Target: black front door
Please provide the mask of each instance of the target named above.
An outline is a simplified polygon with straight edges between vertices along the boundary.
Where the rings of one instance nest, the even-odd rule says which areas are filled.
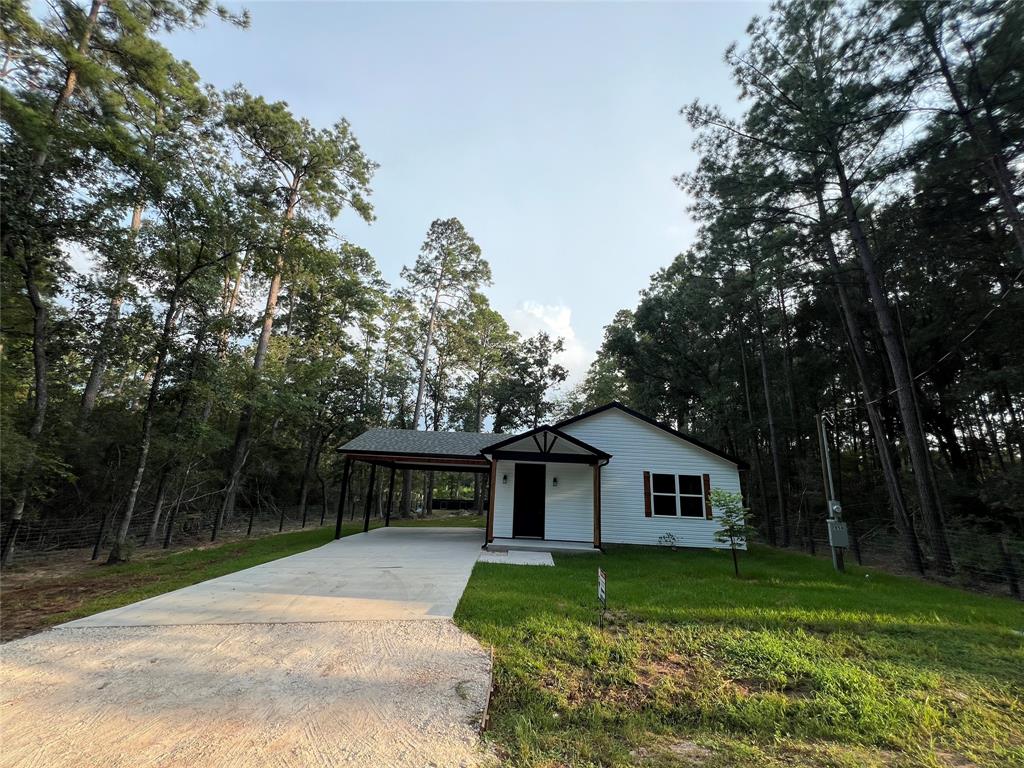
[[[514,486],[513,523],[513,537],[544,538],[545,492],[545,465],[516,463],[515,467]]]

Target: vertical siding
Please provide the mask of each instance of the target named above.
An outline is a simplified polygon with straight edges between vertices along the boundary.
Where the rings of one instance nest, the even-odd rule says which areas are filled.
[[[593,542],[593,469],[590,465],[552,463],[547,465],[547,474],[545,532],[546,540]],[[552,483],[552,477],[558,477],[558,486],[554,487]]]
[[[545,540],[593,542],[593,482],[592,467],[585,465],[548,463],[546,468],[545,491]],[[495,482],[495,502],[493,535],[497,538],[512,538],[515,473],[515,461],[498,461]],[[552,481],[554,477],[558,477],[558,486],[554,488]],[[502,477],[508,475],[508,484],[502,484]]]
[[[510,538],[512,534],[512,520],[514,484],[514,462],[506,461],[498,461],[495,480],[495,497],[493,535],[499,538]],[[503,484],[503,476],[507,476],[507,484]]]
[[[718,526],[717,521],[700,518],[644,517],[643,472],[699,475],[709,473],[712,487],[740,493],[739,473],[733,464],[619,410],[613,408],[564,427],[563,431],[611,454],[613,458],[602,470],[602,542],[610,543],[657,544],[660,536],[671,532],[680,547],[725,547],[713,539]]]

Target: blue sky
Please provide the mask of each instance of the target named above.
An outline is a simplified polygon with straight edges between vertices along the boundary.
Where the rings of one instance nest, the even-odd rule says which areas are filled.
[[[432,219],[458,216],[480,245],[494,272],[490,299],[516,329],[529,334],[541,328],[566,337],[572,381],[582,376],[602,338],[602,330],[619,308],[634,307],[650,276],[689,244],[695,229],[685,213],[686,197],[673,185],[672,176],[693,166],[692,136],[677,110],[696,97],[734,110],[737,96],[721,57],[727,45],[741,37],[750,18],[767,6],[747,3],[575,3],[559,4],[256,2],[249,5],[253,26],[244,32],[214,21],[194,32],[175,34],[167,43],[178,56],[192,62],[204,80],[224,89],[239,81],[267,99],[287,101],[294,112],[322,127],[347,116],[368,156],[381,165],[373,184],[377,220],[369,226],[343,213],[337,227],[344,237],[370,250],[387,279],[396,284],[401,266],[413,261]]]

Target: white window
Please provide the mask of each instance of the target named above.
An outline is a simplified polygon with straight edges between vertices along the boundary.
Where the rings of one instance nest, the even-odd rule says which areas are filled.
[[[651,488],[652,512],[654,516],[687,517],[703,518],[705,514],[705,503],[702,478],[700,475],[683,475],[651,473]]]

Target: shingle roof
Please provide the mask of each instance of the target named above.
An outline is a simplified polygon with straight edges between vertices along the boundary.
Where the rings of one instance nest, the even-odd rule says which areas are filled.
[[[481,449],[495,442],[496,436],[488,433],[442,432],[379,428],[368,430],[339,448],[342,453],[374,453],[381,454],[392,453],[397,454],[442,457],[452,456],[482,458],[480,454]]]

